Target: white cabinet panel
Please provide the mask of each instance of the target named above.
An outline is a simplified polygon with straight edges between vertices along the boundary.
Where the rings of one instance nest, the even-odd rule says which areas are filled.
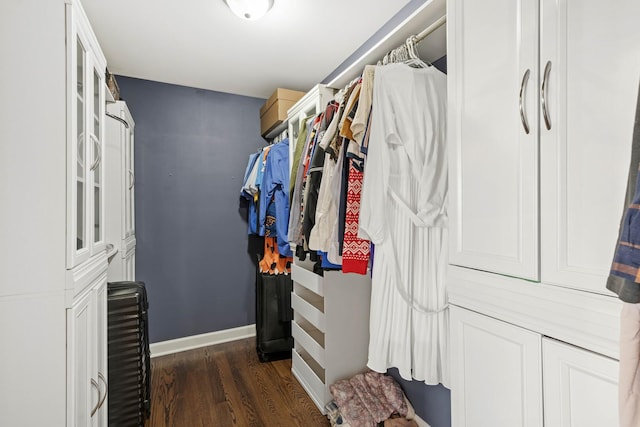
[[[546,108],[548,112],[550,129],[545,121],[541,121],[540,141],[541,147],[541,179],[542,281],[602,293],[608,292],[604,286],[610,266],[623,207],[640,69],[640,2],[633,0],[620,0],[613,5],[603,1],[565,0],[542,0],[541,69],[550,68],[546,80]]]
[[[106,66],[106,61],[80,3],[76,1],[66,4],[67,32],[66,71],[68,93],[66,102],[67,114],[67,269],[73,268],[105,249],[104,206],[104,188],[105,170],[103,160],[105,154],[104,145],[104,77]]]
[[[538,169],[537,122],[538,0],[493,0],[480,2],[472,0],[458,0],[448,2],[449,26],[449,106],[451,222],[450,262],[455,264],[534,280],[538,280]]]
[[[64,308],[64,295],[62,291],[54,294],[34,294],[19,296],[0,297],[0,369],[0,426],[63,426],[65,422],[65,374],[66,345]],[[60,268],[65,262],[61,260]]]
[[[572,346],[553,340],[544,338],[543,343],[544,377],[544,393],[545,425],[551,427],[587,427],[618,426],[618,361]]]
[[[541,335],[455,306],[451,306],[450,313],[452,357],[452,424],[458,427],[542,427],[542,382],[541,359]]]
[[[97,380],[102,395],[99,404],[98,410],[95,415],[96,422],[95,425],[101,427],[108,427],[108,385],[107,381],[108,375],[108,339],[107,335],[108,331],[107,316],[107,288],[106,281],[101,281],[94,287],[93,292],[95,300],[95,328],[93,332],[96,340],[95,347],[95,359],[97,375]]]
[[[324,414],[326,404],[331,400],[329,386],[339,380],[350,378],[366,368],[369,333],[369,307],[371,283],[369,277],[352,273],[344,274],[339,271],[326,271],[322,277],[307,269],[313,267],[313,263],[296,262],[292,267],[292,277],[294,284],[291,300],[294,316],[292,324],[292,332],[295,344],[292,359],[292,372],[309,394],[320,410]]]
[[[67,426],[94,426],[91,413],[97,406],[100,398],[99,385],[94,375],[95,365],[94,331],[95,317],[93,299],[93,293],[89,292],[75,302],[67,314],[67,330],[69,346],[67,358],[68,381],[67,395],[68,415]]]
[[[107,394],[108,390],[107,379],[107,292],[106,275],[102,274],[87,291],[75,299],[74,304],[67,311],[67,341],[69,345],[67,351],[67,427],[104,427],[108,426],[107,417]]]

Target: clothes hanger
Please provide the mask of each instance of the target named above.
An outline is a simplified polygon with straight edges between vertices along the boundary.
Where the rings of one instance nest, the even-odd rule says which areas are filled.
[[[410,66],[417,68],[427,68],[431,66],[431,64],[424,61],[419,57],[416,51],[416,36],[414,35],[406,39],[405,44],[409,57],[404,63]]]

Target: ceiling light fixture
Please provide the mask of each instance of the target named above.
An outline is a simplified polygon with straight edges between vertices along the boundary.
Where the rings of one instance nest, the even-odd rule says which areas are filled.
[[[227,5],[235,15],[245,20],[257,20],[263,17],[272,7],[274,3],[274,0],[224,0]]]

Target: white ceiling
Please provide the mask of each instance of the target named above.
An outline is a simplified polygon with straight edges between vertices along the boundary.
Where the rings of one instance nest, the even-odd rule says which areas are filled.
[[[232,14],[223,0],[81,0],[107,60],[109,70],[114,74],[256,97],[268,98],[277,86],[305,91],[325,78],[404,6],[409,0],[376,1],[366,0],[276,0],[273,9],[260,21],[244,21]]]

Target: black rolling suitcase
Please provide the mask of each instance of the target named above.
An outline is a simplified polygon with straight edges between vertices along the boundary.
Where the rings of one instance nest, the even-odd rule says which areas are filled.
[[[144,426],[146,418],[150,416],[150,380],[151,376],[148,328],[148,302],[144,282],[116,282],[107,284],[108,296],[108,383],[109,387],[108,422],[109,427],[123,427]]]
[[[263,274],[258,269],[256,284],[256,348],[259,360],[263,362],[281,359],[290,358],[293,345],[293,339],[291,333],[292,310],[291,305],[291,294],[293,287],[291,276],[282,274],[275,275]]]

